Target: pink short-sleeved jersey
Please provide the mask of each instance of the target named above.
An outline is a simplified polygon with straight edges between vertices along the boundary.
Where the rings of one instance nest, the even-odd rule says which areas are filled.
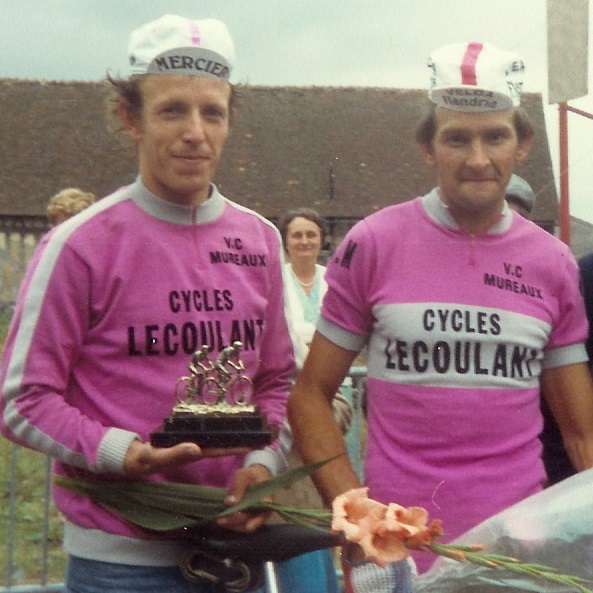
[[[435,191],[422,198],[380,211],[356,225],[341,244],[325,275],[329,285],[318,330],[339,346],[355,351],[368,342],[368,442],[365,473],[371,496],[381,501],[425,507],[433,518],[441,518],[449,540],[501,510],[540,489],[545,479],[538,436],[542,426],[539,402],[539,376],[542,368],[586,361],[583,344],[588,331],[579,286],[577,264],[566,246],[540,228],[505,209],[498,224],[486,234],[473,237],[457,229]],[[432,561],[429,557],[419,559],[420,569]]]

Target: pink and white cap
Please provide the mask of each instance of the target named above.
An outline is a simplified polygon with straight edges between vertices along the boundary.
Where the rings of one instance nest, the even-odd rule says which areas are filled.
[[[452,110],[476,112],[507,110],[519,105],[525,67],[523,62],[518,54],[502,50],[488,43],[471,42],[447,45],[433,52],[429,57],[428,66],[431,72],[429,99],[439,106]]]
[[[159,74],[192,75],[225,80],[229,79],[235,56],[234,44],[226,25],[221,21],[214,19],[193,20],[173,15],[166,15],[131,32],[128,49],[131,74]]]

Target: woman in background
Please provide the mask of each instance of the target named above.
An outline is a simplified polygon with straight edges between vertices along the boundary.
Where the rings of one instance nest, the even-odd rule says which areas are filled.
[[[325,242],[327,230],[325,222],[316,211],[305,207],[287,212],[279,221],[278,225],[289,261],[285,265],[285,290],[289,312],[293,324],[295,351],[298,367],[301,368],[307,353],[309,344],[312,338],[323,298],[327,289],[327,284],[324,278],[325,267],[317,263],[322,248]]]
[[[78,188],[67,188],[62,190],[50,198],[47,207],[47,214],[49,221],[51,227],[57,226],[88,207],[94,203],[96,198],[93,193],[84,191]]]
[[[278,225],[288,260],[284,269],[284,280],[287,315],[292,321],[292,336],[297,367],[302,368],[315,328],[323,297],[328,289],[324,278],[325,267],[317,263],[326,238],[326,224],[316,211],[306,208],[300,208],[288,212],[280,218]],[[279,566],[279,574],[283,587],[292,593],[336,593],[340,592],[332,550],[320,550],[293,558]],[[309,508],[323,508],[322,501],[312,481],[308,478],[275,494],[275,500],[280,503]],[[342,426],[344,431],[348,429],[351,411],[348,401],[338,394],[334,400],[334,412],[343,418]],[[292,449],[288,454],[289,466],[294,467],[302,463],[296,451]]]

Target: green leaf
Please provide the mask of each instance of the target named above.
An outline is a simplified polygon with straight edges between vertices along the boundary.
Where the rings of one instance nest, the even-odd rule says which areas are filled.
[[[523,575],[532,579],[540,579],[553,583],[565,585],[584,593],[593,593],[590,589],[585,588],[581,583],[589,583],[584,579],[571,575],[560,574],[556,569],[544,565],[527,563],[512,557],[495,554],[484,553],[473,551],[468,551],[467,547],[453,544],[440,544],[433,542],[425,547],[440,555],[448,557],[460,562],[467,561],[477,565],[503,569],[515,574]],[[461,552],[462,557],[457,556],[456,552]],[[490,579],[480,578],[490,583]]]
[[[315,463],[307,464],[294,468],[253,486],[248,489],[241,502],[228,508],[221,516],[228,515],[251,507],[259,501],[272,495],[279,490],[293,484],[293,483],[310,475],[326,464],[344,455],[340,454],[331,458]]]
[[[226,507],[223,502],[226,490],[185,484],[168,484],[137,482],[107,482],[63,477],[58,475],[54,482],[59,486],[69,489],[89,498],[102,505],[131,522],[144,528],[161,531],[176,529],[216,518]]]
[[[75,492],[92,500],[134,524],[154,531],[168,531],[200,524],[245,509],[258,510],[269,509],[282,512],[285,517],[291,517],[291,521],[309,524],[325,525],[329,524],[328,511],[321,509],[302,509],[280,505],[263,500],[279,490],[309,475],[331,460],[301,466],[272,478],[249,489],[240,504],[229,507],[223,502],[228,492],[222,488],[180,483],[163,483],[122,481],[118,482],[56,476],[54,484]]]

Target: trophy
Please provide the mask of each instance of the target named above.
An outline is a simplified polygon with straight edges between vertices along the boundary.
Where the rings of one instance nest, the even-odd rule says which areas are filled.
[[[212,363],[209,346],[204,345],[192,355],[189,365],[189,374],[178,379],[175,385],[175,393],[177,401],[170,414],[164,421],[163,430],[151,434],[151,445],[157,447],[169,447],[184,442],[194,442],[205,448],[215,448],[248,447],[259,448],[270,444],[273,439],[272,430],[265,417],[251,401],[253,392],[253,382],[244,372],[244,365],[240,355],[243,343],[236,341],[232,345],[223,349]]]

